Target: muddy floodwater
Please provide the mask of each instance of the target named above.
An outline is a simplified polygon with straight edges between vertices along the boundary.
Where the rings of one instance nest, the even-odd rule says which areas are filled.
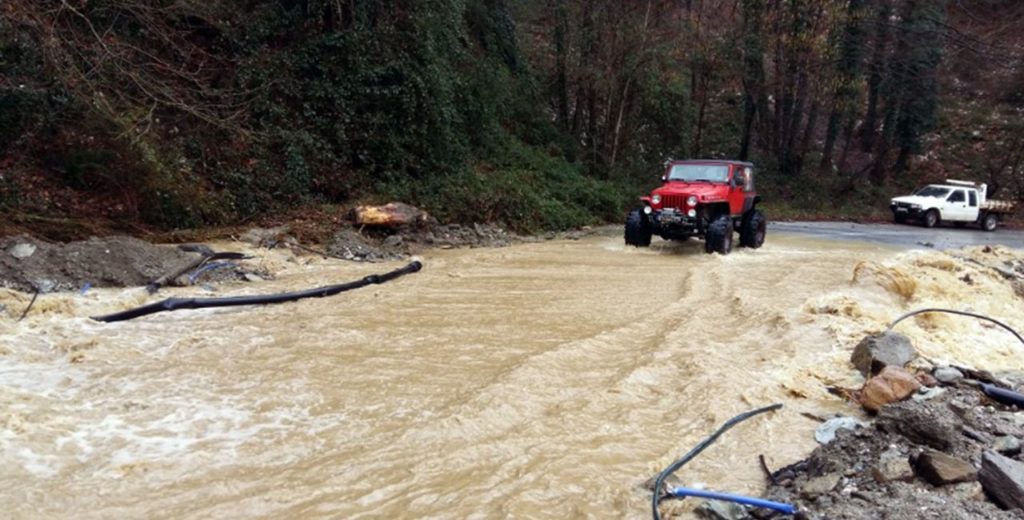
[[[1024,330],[1024,302],[1001,277],[942,252],[904,252],[888,247],[774,234],[760,251],[740,250],[729,256],[704,255],[702,242],[656,243],[649,249],[624,248],[618,229],[581,239],[522,244],[498,249],[434,250],[423,255],[424,271],[383,285],[331,297],[273,306],[172,312],[115,324],[99,324],[87,318],[170,296],[211,295],[199,287],[169,289],[152,298],[141,289],[115,289],[42,296],[24,322],[16,322],[29,296],[0,289],[0,294],[0,430],[0,516],[18,518],[413,518],[649,518],[649,494],[640,484],[738,412],[780,401],[786,408],[737,426],[678,475],[684,483],[755,495],[764,489],[758,454],[774,469],[802,458],[813,448],[816,422],[802,414],[859,413],[853,406],[825,392],[828,385],[857,386],[863,381],[847,362],[851,346],[903,312],[934,304],[993,314]],[[1004,332],[957,317],[931,316],[900,324],[924,355],[993,370],[1024,370],[1024,351]],[[225,243],[218,248],[249,251],[276,275],[275,281],[220,285],[216,295],[256,294],[338,283],[398,267],[404,263],[357,264]],[[1018,251],[958,251],[983,261],[1015,258]]]

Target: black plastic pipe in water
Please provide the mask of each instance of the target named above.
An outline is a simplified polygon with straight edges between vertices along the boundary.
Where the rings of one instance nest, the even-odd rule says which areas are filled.
[[[284,303],[307,298],[316,298],[332,296],[347,291],[364,287],[369,285],[380,284],[393,280],[407,274],[415,273],[422,269],[422,264],[418,261],[414,261],[404,267],[387,273],[370,275],[356,281],[342,284],[326,286],[300,291],[266,295],[241,296],[214,298],[172,298],[120,312],[103,316],[93,317],[93,320],[110,323],[129,320],[155,313],[185,309],[191,309]]]

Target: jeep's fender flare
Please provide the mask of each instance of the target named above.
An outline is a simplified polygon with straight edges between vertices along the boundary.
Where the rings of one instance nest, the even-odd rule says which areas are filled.
[[[762,199],[760,195],[754,195],[756,196],[746,198],[744,201],[743,210],[744,215],[756,209],[758,203],[760,203]]]
[[[706,218],[710,221],[716,217],[723,214],[726,215],[731,215],[731,210],[727,201],[717,201],[706,204]]]

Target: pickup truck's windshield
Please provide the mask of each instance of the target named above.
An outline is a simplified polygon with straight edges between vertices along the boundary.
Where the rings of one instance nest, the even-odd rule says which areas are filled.
[[[721,182],[723,183],[728,181],[729,169],[729,165],[710,165],[688,164],[678,164],[671,167],[667,180],[676,180],[694,182],[704,181],[705,182]]]
[[[914,193],[914,195],[928,197],[945,197],[950,191],[950,189],[938,186],[927,186],[920,189]]]

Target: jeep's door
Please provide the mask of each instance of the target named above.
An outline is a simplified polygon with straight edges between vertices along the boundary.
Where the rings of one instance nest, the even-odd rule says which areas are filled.
[[[942,212],[941,219],[949,221],[972,221],[976,219],[977,215],[977,207],[973,208],[973,214],[972,216],[966,190],[962,189],[954,189],[947,197],[941,211]]]
[[[755,194],[753,179],[753,172],[752,168],[739,165],[733,165],[730,180],[730,188],[728,198],[730,209],[730,213],[734,215],[742,214],[752,206]]]

